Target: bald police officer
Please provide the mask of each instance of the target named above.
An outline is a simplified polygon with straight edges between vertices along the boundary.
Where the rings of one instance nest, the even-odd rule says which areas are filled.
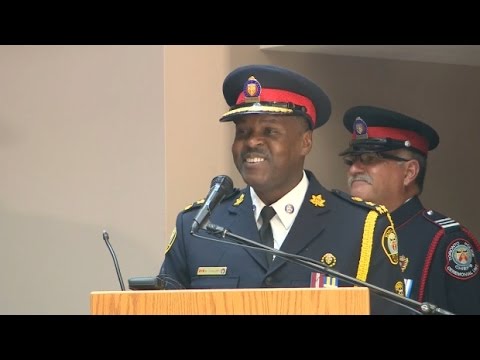
[[[419,197],[422,192],[426,173],[428,152],[436,148],[439,143],[439,134],[430,126],[409,116],[383,108],[371,106],[357,106],[348,110],[344,116],[343,123],[347,130],[352,132],[352,139],[348,148],[340,154],[347,166],[348,184],[352,195],[371,202],[385,205],[391,214],[399,239],[399,261],[404,276],[406,295],[412,299],[422,302],[428,302],[457,314],[480,314],[480,280],[478,260],[480,255],[480,244],[471,232],[458,222],[434,210],[425,208]]]
[[[247,186],[242,189],[237,189],[216,206],[210,218],[210,222],[226,228],[232,233],[254,241],[261,241],[259,231],[264,221],[261,216],[263,207],[270,207],[273,216],[270,221],[274,248],[320,261],[337,271],[401,295],[404,293],[403,280],[399,266],[395,231],[385,208],[370,205],[362,201],[353,201],[348,194],[330,191],[324,188],[310,171],[304,169],[305,157],[312,149],[312,131],[328,121],[331,111],[330,100],[321,88],[300,74],[281,67],[266,65],[247,65],[235,69],[224,79],[223,94],[230,109],[220,118],[220,122],[234,122],[235,136],[232,146],[233,161]],[[199,200],[177,215],[176,225],[166,251],[160,274],[170,288],[250,288],[273,287],[315,287],[343,285],[352,286],[276,256],[271,263],[261,250],[201,239],[191,235],[192,222],[203,202]],[[404,308],[371,293],[371,314],[395,314],[403,312]]]

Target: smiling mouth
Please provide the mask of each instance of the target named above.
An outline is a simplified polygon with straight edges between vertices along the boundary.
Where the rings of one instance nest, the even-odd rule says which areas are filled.
[[[265,160],[264,158],[256,157],[252,158],[245,158],[244,161],[245,162],[249,164],[252,164],[264,162]]]

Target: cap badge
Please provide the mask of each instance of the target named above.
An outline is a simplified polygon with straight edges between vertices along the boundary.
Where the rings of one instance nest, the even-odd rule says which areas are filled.
[[[335,266],[336,262],[336,257],[331,253],[327,253],[323,255],[321,259],[321,262],[330,267],[331,267]]]
[[[325,201],[320,194],[318,195],[312,195],[310,201],[315,207],[324,207],[325,205]]]
[[[368,128],[366,123],[361,117],[357,117],[354,122],[353,126],[353,130],[355,134],[355,138],[358,139],[368,139]]]
[[[237,198],[234,203],[233,206],[239,206],[244,200],[245,195],[243,192],[240,196],[240,197]]]
[[[245,82],[244,86],[243,91],[245,98],[245,102],[248,103],[252,103],[259,102],[260,100],[260,96],[262,87],[261,86],[254,76],[252,76]]]

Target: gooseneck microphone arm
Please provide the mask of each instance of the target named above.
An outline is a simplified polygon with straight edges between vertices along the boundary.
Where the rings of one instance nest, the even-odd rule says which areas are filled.
[[[118,262],[117,258],[113,249],[109,241],[109,234],[104,229],[103,234],[103,238],[110,252],[113,259],[116,270],[117,276],[120,283],[121,290],[125,292],[125,287]]]
[[[228,242],[233,245],[237,245],[251,248],[255,248],[283,258],[294,263],[304,266],[340,279],[351,284],[368,288],[373,292],[382,297],[419,314],[430,315],[455,315],[428,302],[422,303],[399,295],[395,293],[349,276],[336,271],[322,263],[313,259],[294,254],[284,252],[267,246],[257,242],[235,234],[220,226],[210,223],[206,224],[206,231],[214,236],[225,239],[226,238],[233,239],[235,243]],[[210,239],[205,237],[196,235],[204,239]]]

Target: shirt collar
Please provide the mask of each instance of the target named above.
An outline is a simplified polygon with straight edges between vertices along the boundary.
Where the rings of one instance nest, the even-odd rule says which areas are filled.
[[[277,201],[271,205],[275,210],[278,217],[285,228],[285,229],[289,229],[292,225],[299,211],[308,188],[309,182],[304,170],[303,172],[303,176],[300,182],[289,192]],[[257,222],[258,223],[261,211],[265,205],[263,201],[259,198],[252,187],[250,187],[250,192],[254,209],[254,215]],[[294,211],[290,213],[286,210],[293,207]]]

